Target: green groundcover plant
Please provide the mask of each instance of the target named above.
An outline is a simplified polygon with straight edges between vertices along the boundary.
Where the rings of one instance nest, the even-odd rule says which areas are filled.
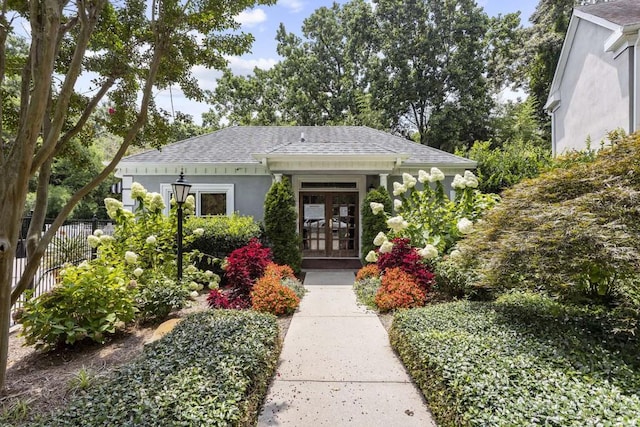
[[[566,306],[540,294],[506,294],[494,303],[462,301],[396,312],[390,334],[391,342],[424,394],[440,426],[510,426],[533,425],[566,426],[636,426],[640,417],[640,361],[637,338],[623,339],[612,333],[607,312],[576,306]]]
[[[223,310],[211,310],[194,314],[186,318],[168,335],[148,346],[137,360],[120,368],[106,379],[91,386],[71,398],[66,408],[52,416],[39,422],[36,426],[138,426],[247,426],[255,424],[258,407],[266,393],[268,382],[274,372],[280,349],[278,327],[275,316],[251,311]]]

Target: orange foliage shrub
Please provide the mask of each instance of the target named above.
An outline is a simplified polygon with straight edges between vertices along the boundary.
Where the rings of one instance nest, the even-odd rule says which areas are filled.
[[[278,279],[290,278],[294,279],[295,277],[294,273],[290,266],[286,265],[279,265],[274,263],[270,263],[265,267],[264,276],[279,278]]]
[[[380,271],[377,265],[375,264],[368,264],[360,269],[357,273],[356,277],[356,281],[360,281],[368,278],[375,277],[379,277],[380,275]]]
[[[251,292],[251,300],[253,309],[257,311],[266,312],[276,315],[276,316],[293,313],[300,303],[300,300],[293,290],[285,286],[280,283],[280,277],[274,274],[266,274],[255,283]]]
[[[423,306],[426,298],[425,292],[421,288],[412,276],[402,271],[400,268],[396,267],[387,270],[383,276],[381,285],[375,297],[375,303],[381,311],[387,311],[399,308],[411,308]]]

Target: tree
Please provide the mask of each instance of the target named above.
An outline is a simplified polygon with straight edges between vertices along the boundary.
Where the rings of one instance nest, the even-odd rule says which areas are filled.
[[[376,53],[373,42],[375,22],[371,5],[363,0],[353,0],[342,5],[334,3],[332,7],[321,7],[304,21],[301,36],[289,33],[281,23],[276,36],[278,53],[283,57],[282,61],[269,70],[254,69],[253,76],[235,76],[228,70],[220,80],[212,98],[213,108],[207,120],[225,119],[232,125],[278,125],[282,124],[303,125],[366,125],[377,128],[385,128],[381,115],[374,110],[370,94],[368,72],[371,59]]]
[[[420,143],[444,149],[472,143],[475,139],[486,139],[489,114],[493,104],[485,75],[485,39],[489,26],[488,15],[472,0],[425,0],[410,2],[399,0],[379,0],[375,11],[380,35],[380,52],[375,65],[375,79],[372,83],[374,99],[378,101],[392,127],[398,131],[417,131]]]
[[[75,205],[110,174],[131,144],[149,143],[158,146],[166,141],[166,117],[154,106],[153,91],[172,85],[179,86],[188,98],[203,99],[204,94],[190,70],[195,65],[221,69],[226,63],[224,55],[246,53],[253,39],[245,33],[234,34],[224,30],[239,28],[233,17],[246,8],[258,4],[273,4],[275,0],[254,0],[191,2],[168,0],[110,2],[106,0],[45,0],[34,2],[2,0],[0,12],[0,86],[3,96],[12,77],[19,76],[20,88],[16,111],[6,110],[4,101],[0,113],[0,169],[2,173],[0,181],[0,336],[0,387],[4,387],[10,310],[12,305],[32,280],[48,243]],[[97,106],[108,98],[110,114],[102,119],[108,131],[122,138],[122,144],[109,164],[72,196],[47,232],[39,235],[46,211],[48,185],[53,161],[72,138],[84,131]],[[13,263],[29,179],[37,174],[38,178],[36,202],[27,242],[28,262],[17,286],[12,290]],[[8,41],[15,20],[26,20],[30,27],[29,49],[24,58],[12,54]],[[84,72],[95,73],[91,97],[76,92],[78,77]]]
[[[264,209],[264,217],[265,233],[273,254],[274,261],[282,265],[289,265],[296,273],[300,272],[302,260],[302,256],[300,247],[301,241],[300,237],[297,231],[297,217],[295,198],[290,182],[285,176],[281,181],[273,183],[265,198]]]

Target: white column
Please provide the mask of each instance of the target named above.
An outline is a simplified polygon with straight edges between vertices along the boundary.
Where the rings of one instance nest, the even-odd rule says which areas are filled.
[[[389,174],[379,174],[380,183],[380,187],[381,186],[388,190],[388,186],[387,179]]]
[[[279,183],[283,180],[282,179],[283,174],[274,174],[273,177],[273,182],[275,183]]]

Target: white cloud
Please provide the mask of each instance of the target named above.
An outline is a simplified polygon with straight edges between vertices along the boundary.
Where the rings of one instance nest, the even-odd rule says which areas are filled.
[[[305,6],[305,2],[301,0],[278,0],[278,4],[291,10],[292,12],[297,13],[303,10],[304,6]]]
[[[255,26],[266,21],[267,20],[267,16],[263,9],[258,8],[248,11],[244,11],[235,17],[236,22],[240,24],[245,27],[250,28]]]
[[[229,62],[229,67],[235,75],[248,75],[253,73],[253,69],[257,67],[264,70],[267,70],[273,67],[279,61],[273,58],[257,58],[247,59],[240,57],[225,57]]]

